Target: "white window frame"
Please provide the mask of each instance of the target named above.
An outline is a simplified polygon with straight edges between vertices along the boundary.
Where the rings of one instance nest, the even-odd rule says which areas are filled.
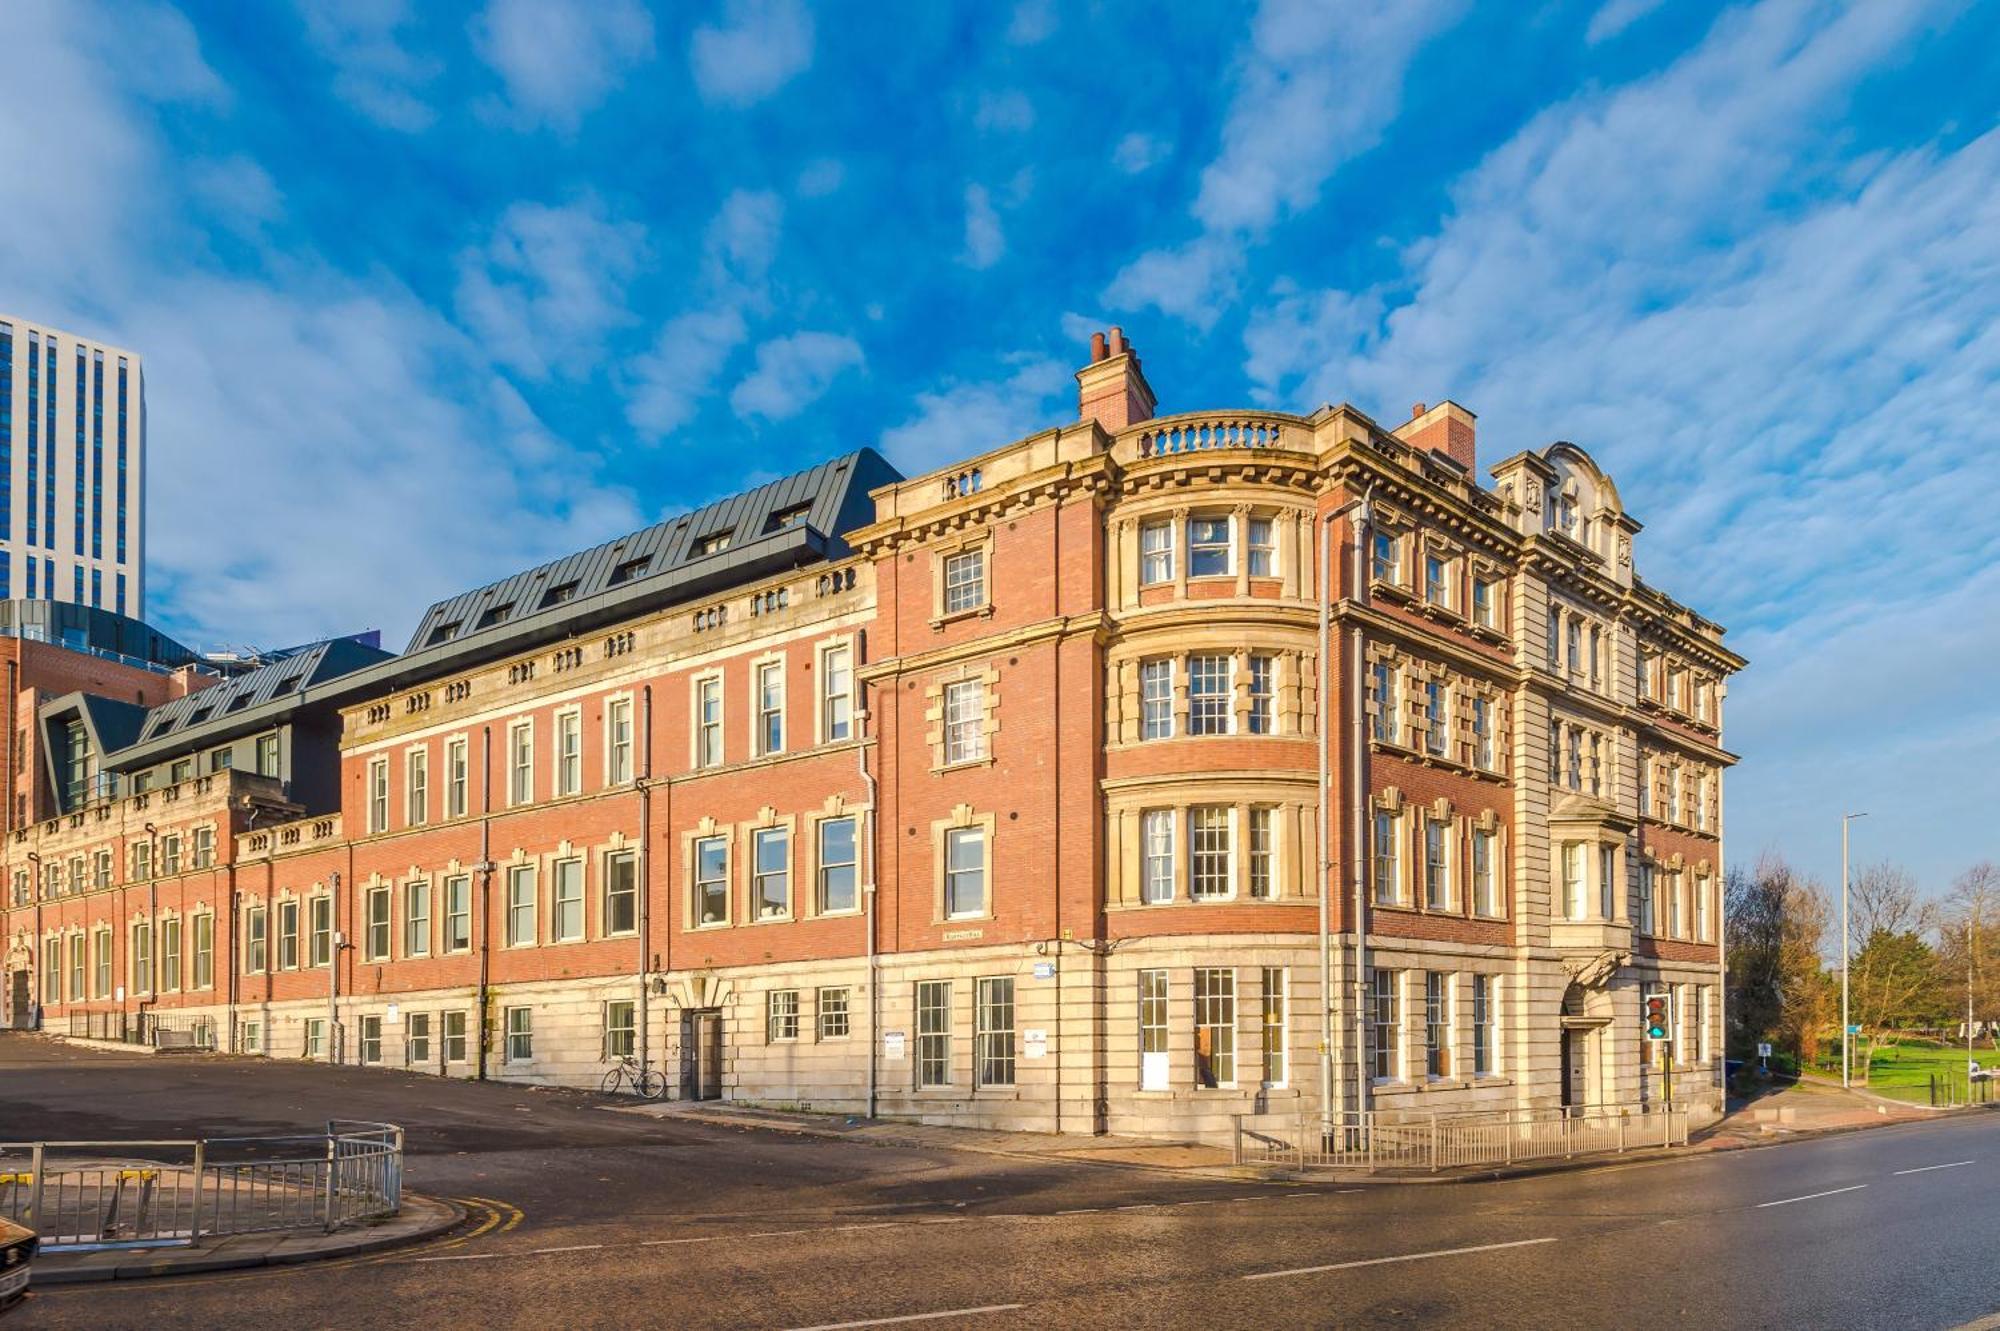
[[[1174,809],[1154,809],[1142,811],[1140,822],[1141,852],[1141,901],[1145,904],[1167,904],[1175,900],[1177,859],[1175,851],[1177,814]]]
[[[635,849],[626,848],[609,852],[603,857],[600,914],[600,934],[606,937],[622,937],[636,934],[638,917],[638,855]],[[616,902],[620,897],[628,898],[623,910],[630,922],[622,926],[615,923],[620,912]],[[623,889],[618,886],[621,876],[627,881]]]
[[[692,683],[693,697],[693,765],[698,771],[723,766],[726,761],[725,727],[726,715],[723,677],[718,672],[697,677]]]
[[[1192,653],[1185,660],[1188,696],[1187,733],[1191,736],[1225,736],[1233,734],[1235,729],[1234,700],[1235,659],[1233,655],[1220,653]],[[1216,681],[1212,668],[1214,662],[1222,662],[1219,690],[1197,691],[1199,685],[1213,685]],[[1212,724],[1219,721],[1219,726],[1212,728]]]
[[[444,878],[441,922],[442,932],[439,941],[440,951],[446,955],[469,953],[473,945],[472,877],[468,874],[452,874]],[[454,944],[454,924],[460,920],[464,921],[464,942]]]
[[[986,690],[983,678],[948,681],[942,691],[944,762],[946,766],[984,761],[987,756],[986,733]]]
[[[555,860],[551,866],[551,943],[581,942],[587,937],[587,889],[584,857],[570,856]],[[565,911],[573,911],[574,921],[565,921]]]
[[[819,653],[820,687],[820,739],[823,744],[845,742],[853,737],[855,680],[853,670],[854,651],[850,642],[839,642],[822,646]]]
[[[406,826],[416,827],[428,823],[428,798],[429,794],[428,767],[429,752],[427,747],[417,747],[407,751],[405,755],[406,783]]]
[[[817,915],[837,915],[852,914],[860,909],[859,859],[860,841],[860,818],[856,815],[820,819],[814,826],[815,866],[814,909]],[[832,859],[828,857],[827,835],[830,828],[845,824],[848,829],[847,859]],[[833,870],[844,870],[847,877],[847,892],[851,899],[846,905],[830,906],[829,884]]]
[[[524,1063],[533,1061],[533,1008],[523,1005],[503,1008],[504,1061],[508,1063]]]
[[[390,961],[393,941],[393,898],[391,885],[378,884],[369,886],[364,895],[363,960],[371,963]]]
[[[781,657],[753,662],[751,673],[752,743],[755,756],[764,758],[786,752],[786,697],[785,662]]]
[[[1218,901],[1232,899],[1236,894],[1236,807],[1229,805],[1196,805],[1187,810],[1188,876],[1190,901]],[[1215,868],[1218,855],[1220,861],[1219,878]]]
[[[792,835],[787,826],[752,829],[750,850],[751,914],[753,921],[787,920],[793,917]],[[767,888],[775,884],[779,903],[773,909],[766,901]],[[775,846],[776,859],[774,867],[767,867],[766,851]]]
[[[1245,524],[1245,566],[1250,577],[1269,578],[1277,576],[1276,522],[1272,516],[1250,516]]]
[[[503,945],[508,948],[535,947],[539,941],[539,885],[537,867],[533,862],[507,865],[504,887],[506,895],[503,905],[505,925]]]
[[[1174,658],[1167,657],[1142,661],[1140,667],[1140,740],[1171,739],[1174,735]]]
[[[987,586],[986,546],[980,545],[944,554],[940,565],[941,590],[940,604],[945,617],[973,613],[991,604]]]
[[[983,918],[990,913],[991,897],[990,869],[991,849],[987,829],[982,825],[947,828],[944,835],[943,910],[945,919]],[[977,908],[967,908],[958,904],[960,884],[975,881],[978,892]],[[977,867],[958,863],[958,848],[976,844],[979,853]]]
[[[510,723],[507,734],[507,789],[509,807],[517,807],[534,802],[534,727],[532,718],[523,718]]]
[[[695,838],[691,849],[693,869],[692,876],[694,918],[697,928],[725,927],[731,922],[730,849],[728,838],[716,835]],[[714,848],[720,855],[720,873],[705,876],[703,867],[704,849]],[[710,888],[717,889],[716,898],[720,903],[720,914],[715,918],[709,918],[707,907],[710,897]]]
[[[389,809],[389,758],[385,755],[370,758],[367,769],[368,788],[367,795],[367,830],[371,835],[388,831]]]
[[[466,817],[469,812],[469,738],[463,735],[447,738],[444,748],[446,775],[446,818],[451,819]]]
[[[605,781],[607,788],[630,784],[636,777],[634,731],[633,727],[634,707],[632,696],[620,695],[606,699],[604,719],[605,733]]]
[[[556,711],[554,719],[554,797],[559,798],[581,794],[583,787],[582,726],[581,710],[575,706]]]
[[[408,958],[429,957],[432,949],[432,908],[431,885],[429,879],[417,879],[403,884],[403,955]]]
[[[1140,567],[1139,583],[1141,587],[1168,584],[1175,580],[1176,555],[1175,524],[1169,518],[1143,521],[1139,529]]]
[[[1234,577],[1237,569],[1234,549],[1236,524],[1233,515],[1190,514],[1187,519],[1187,572],[1188,579]],[[1197,572],[1197,560],[1204,556],[1212,557],[1220,553],[1222,568]],[[1197,528],[1219,523],[1221,533],[1220,538],[1197,539]]]

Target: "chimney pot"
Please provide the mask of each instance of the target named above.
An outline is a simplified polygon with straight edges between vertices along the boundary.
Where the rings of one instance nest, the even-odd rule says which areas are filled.
[[[1126,353],[1127,347],[1121,326],[1111,326],[1109,338],[1109,347],[1111,355],[1120,355]]]
[[[1090,363],[1094,364],[1107,358],[1108,354],[1105,332],[1099,331],[1092,334],[1090,342]]]
[[[1412,405],[1411,414],[1411,419],[1416,419],[1424,415],[1427,410],[1427,404],[1422,402],[1418,402]]]

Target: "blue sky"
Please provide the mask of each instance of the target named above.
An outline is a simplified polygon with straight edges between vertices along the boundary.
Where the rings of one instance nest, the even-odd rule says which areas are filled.
[[[1731,627],[1730,643],[1754,661],[1729,698],[1731,859],[1774,848],[1831,877],[1841,807],[1869,809],[1858,851],[1907,863],[1934,889],[1996,845],[2000,700],[2000,9],[1962,4],[1597,0],[1475,7],[1468,3],[830,5],[754,0],[650,10],[634,0],[497,0],[465,7],[382,0],[103,5],[14,0],[0,60],[0,306],[132,346],[148,357],[152,617],[192,641],[272,644],[375,625],[398,645],[427,601],[861,443],[918,469],[1068,418],[1086,330],[1123,323],[1167,409],[1350,401],[1388,421],[1446,395],[1478,411],[1484,460],[1567,437],[1594,451],[1642,522],[1641,573]]]

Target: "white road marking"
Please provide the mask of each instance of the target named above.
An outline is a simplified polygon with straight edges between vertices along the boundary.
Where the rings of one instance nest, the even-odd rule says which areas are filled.
[[[504,1255],[497,1253],[481,1253],[479,1254],[461,1254],[421,1257],[409,1259],[416,1262],[440,1262],[486,1260]]]
[[[705,1243],[719,1241],[725,1238],[734,1237],[729,1235],[708,1235],[704,1236],[661,1239],[643,1241],[637,1246],[666,1246]]]
[[[528,1250],[527,1255],[543,1255],[582,1251],[600,1250],[606,1245],[600,1244],[582,1244],[575,1245],[551,1247]]]
[[[1260,1280],[1343,1270],[1538,1245],[1556,1242],[1555,1236],[1539,1238],[1369,1259],[1246,1275],[1243,1280]]]
[[[1066,1215],[1095,1214],[1102,1208],[1077,1208],[1079,1209],[1061,1210],[1052,1214],[1060,1216]]]
[[[1970,1165],[1976,1162],[1969,1160],[1961,1161],[1902,1170],[1894,1171],[1894,1175],[1899,1176],[1926,1172]]]
[[[849,1331],[853,1329],[978,1315],[1003,1311],[1018,1310],[1026,1306],[1020,1303],[998,1304],[948,1310],[828,1324],[793,1329],[793,1331]]]
[[[1853,1191],[1865,1189],[1868,1185],[1862,1184],[1796,1197],[1761,1203],[1754,1209],[1762,1209],[1832,1196]]]

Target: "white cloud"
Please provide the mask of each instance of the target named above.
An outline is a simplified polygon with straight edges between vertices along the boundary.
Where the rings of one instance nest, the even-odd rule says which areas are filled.
[[[801,197],[810,198],[824,197],[838,191],[845,181],[845,166],[838,158],[821,158],[807,164],[797,176],[796,189]]]
[[[722,25],[700,25],[691,36],[689,58],[696,85],[702,97],[709,102],[741,106],[764,100],[811,65],[814,48],[813,16],[799,0],[728,0]]]
[[[989,380],[953,381],[936,390],[917,393],[915,415],[882,435],[879,446],[886,456],[912,476],[981,453],[1019,439],[1054,420],[1067,420],[1074,415],[1073,382],[1069,369],[1053,359],[1033,353],[1018,353],[1000,358],[1011,369],[1004,376]]]
[[[972,184],[965,191],[966,218],[965,223],[965,246],[961,261],[975,269],[989,268],[1004,256],[1006,245],[1000,221],[984,186]]]
[[[1112,160],[1115,167],[1126,174],[1142,174],[1163,161],[1172,152],[1172,145],[1158,136],[1142,132],[1132,132],[1123,136],[1115,147]]]
[[[1006,33],[1006,39],[1010,44],[1024,46],[1035,45],[1045,40],[1054,33],[1058,24],[1058,16],[1053,0],[1021,0],[1014,7]]]
[[[598,200],[587,198],[559,207],[518,201],[507,209],[484,244],[460,255],[457,305],[461,320],[486,340],[495,358],[531,379],[543,379],[553,371],[587,374],[596,363],[604,334],[631,320],[623,302],[623,288],[636,269],[645,245],[645,231],[636,223],[612,219]]]
[[[514,117],[523,125],[545,124],[563,131],[575,130],[584,114],[601,104],[629,69],[653,55],[653,27],[650,15],[637,0],[491,0],[473,25],[474,45],[483,59],[501,76]]]
[[[730,406],[740,414],[773,422],[790,419],[823,396],[842,372],[861,367],[865,360],[859,344],[847,336],[808,331],[758,344],[755,368],[731,393]]]
[[[268,173],[252,159],[239,154],[223,158],[196,160],[185,167],[190,194],[223,224],[240,233],[253,233],[260,225],[277,219],[283,211],[282,197]]]
[[[783,201],[770,191],[737,190],[727,196],[705,233],[706,269],[711,284],[758,304],[764,300],[764,286],[782,234]]]
[[[1034,104],[1025,93],[1015,89],[981,92],[977,99],[974,117],[975,127],[985,132],[1015,133],[1024,132],[1032,128],[1036,120]]]
[[[421,89],[440,72],[441,64],[434,58],[413,53],[403,42],[401,30],[413,20],[409,0],[296,0],[310,41],[335,68],[334,91],[338,97],[381,126],[404,131],[426,129],[436,118]]]
[[[1813,868],[1837,785],[1921,766],[1937,789],[1992,786],[1967,740],[2000,731],[2000,703],[1969,682],[1992,667],[1992,624],[1952,628],[1990,602],[2000,550],[2000,512],[1966,497],[2000,491],[2000,458],[1967,423],[2000,413],[2000,129],[1964,144],[1840,161],[1824,127],[1841,123],[1854,90],[1907,49],[1928,17],[1911,6],[1863,6],[1835,12],[1775,2],[1724,16],[1695,50],[1658,75],[1549,108],[1451,188],[1452,210],[1433,234],[1406,247],[1403,269],[1372,290],[1279,292],[1249,323],[1247,369],[1267,399],[1395,404],[1449,394],[1481,413],[1481,454],[1489,460],[1561,435],[1595,451],[1646,528],[1637,552],[1642,575],[1739,631],[1730,640],[1753,660],[1731,697],[1731,742],[1748,756],[1731,789],[1732,852],[1745,857],[1776,841]],[[1974,847],[1939,821],[1911,819],[1895,852],[1935,876]],[[1922,704],[1890,696],[1893,655]]]
[[[1151,305],[1205,328],[1235,292],[1234,280],[1247,250],[1278,221],[1313,208],[1326,181],[1346,162],[1375,145],[1400,110],[1404,78],[1420,47],[1457,18],[1465,0],[1372,0],[1368,3],[1332,6],[1313,0],[1264,0],[1252,22],[1250,41],[1233,62],[1234,91],[1224,124],[1220,151],[1204,170],[1192,213],[1202,230],[1193,240],[1154,249],[1135,258],[1113,279],[1104,296],[1112,305],[1136,308]]]
[[[626,419],[643,435],[654,440],[674,432],[693,418],[732,354],[748,334],[742,315],[735,308],[725,307],[682,314],[664,326],[651,351],[631,362],[626,397]]]
[[[1660,7],[1664,0],[1608,0],[1592,16],[1586,28],[1586,42],[1594,45],[1615,37],[1639,20]]]

